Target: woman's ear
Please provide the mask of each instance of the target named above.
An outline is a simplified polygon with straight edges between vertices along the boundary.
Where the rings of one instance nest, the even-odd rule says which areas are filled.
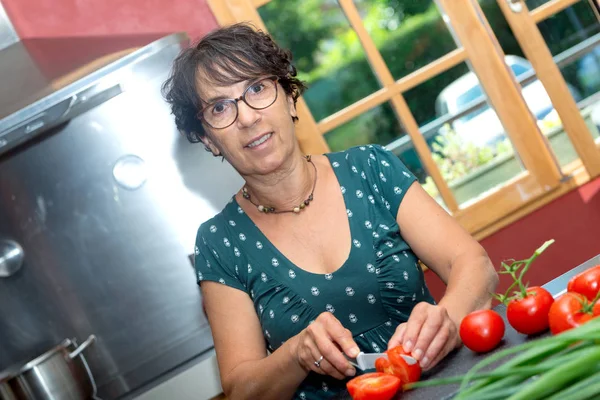
[[[297,112],[296,105],[292,97],[288,95],[287,97],[287,101],[289,109],[290,115],[293,117],[291,118],[296,118],[298,117]]]
[[[217,147],[216,147],[212,141],[208,136],[207,134],[200,139],[205,147],[206,151],[210,152],[216,157],[221,156],[221,154]]]

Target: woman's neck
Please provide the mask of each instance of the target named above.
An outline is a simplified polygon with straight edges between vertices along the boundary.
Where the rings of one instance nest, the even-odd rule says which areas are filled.
[[[276,211],[280,211],[291,210],[297,207],[307,199],[311,193],[315,183],[316,171],[309,161],[304,157],[297,156],[292,158],[277,171],[268,175],[256,175],[244,177],[246,181],[246,187],[253,203],[267,207],[274,207]]]

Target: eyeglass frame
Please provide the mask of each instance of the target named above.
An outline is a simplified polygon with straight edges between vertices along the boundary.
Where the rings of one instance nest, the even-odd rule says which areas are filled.
[[[238,102],[242,101],[249,107],[255,110],[263,110],[273,105],[276,101],[278,97],[278,85],[279,77],[275,75],[257,79],[248,85],[244,90],[241,96],[237,98],[227,99],[222,99],[209,104],[205,107],[200,110],[196,115],[198,119],[206,124],[213,129],[217,129],[219,130],[228,128],[236,122],[239,116],[239,111]],[[235,107],[236,113],[234,118],[232,122],[228,125],[224,127],[218,128],[215,127],[210,124],[203,115],[206,109],[219,102],[226,102],[233,103]],[[245,98],[246,94],[251,87],[256,84],[265,80],[272,80],[275,84],[275,96],[272,102],[267,106],[258,108],[251,105],[247,102]]]

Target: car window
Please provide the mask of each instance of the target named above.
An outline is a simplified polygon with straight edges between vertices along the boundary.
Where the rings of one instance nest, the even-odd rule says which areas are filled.
[[[516,77],[525,73],[530,69],[520,64],[514,64],[510,66],[510,67]]]
[[[457,105],[459,109],[462,108],[482,95],[481,87],[478,85],[473,87],[464,93],[459,96],[457,100]]]
[[[480,85],[476,85],[458,97],[457,102],[458,110],[462,109],[470,103],[483,95],[482,90]],[[465,122],[470,120],[476,116],[480,114],[488,107],[483,106],[462,117],[458,120]]]

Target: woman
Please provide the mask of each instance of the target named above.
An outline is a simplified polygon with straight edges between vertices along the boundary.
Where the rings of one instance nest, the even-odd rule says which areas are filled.
[[[197,237],[195,263],[215,344],[223,389],[230,399],[328,399],[345,388],[345,380],[357,374],[345,356],[355,357],[359,351],[380,352],[401,344],[417,358],[424,369],[431,368],[460,343],[457,327],[464,316],[474,310],[489,307],[498,278],[484,250],[416,183],[416,179],[393,154],[379,146],[363,146],[332,154],[303,156],[295,138],[296,101],[305,86],[297,79],[290,53],[279,48],[269,36],[240,24],[214,31],[179,56],[164,89],[179,128],[192,142],[202,142],[211,153],[230,162],[246,182],[220,213],[200,226]],[[419,258],[448,284],[444,296],[437,306],[426,288]]]

